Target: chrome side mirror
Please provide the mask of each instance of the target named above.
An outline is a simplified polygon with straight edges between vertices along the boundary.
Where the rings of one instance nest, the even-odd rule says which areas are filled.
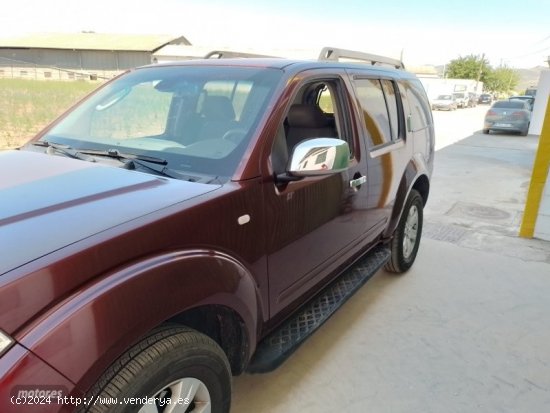
[[[350,152],[348,143],[342,140],[334,138],[315,138],[305,140],[296,145],[292,152],[290,159],[288,173],[293,176],[300,177],[322,175],[327,175],[341,172],[347,169],[349,165]]]

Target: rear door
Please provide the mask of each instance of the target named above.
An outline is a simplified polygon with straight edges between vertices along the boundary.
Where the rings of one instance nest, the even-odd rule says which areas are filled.
[[[406,123],[403,111],[403,103],[400,90],[396,81],[389,77],[373,75],[368,73],[356,72],[352,74],[353,87],[360,112],[359,119],[361,133],[367,147],[368,180],[369,192],[367,203],[367,209],[371,226],[367,229],[370,234],[379,234],[386,226],[392,213],[398,188],[407,165],[412,155],[411,145],[407,145]]]

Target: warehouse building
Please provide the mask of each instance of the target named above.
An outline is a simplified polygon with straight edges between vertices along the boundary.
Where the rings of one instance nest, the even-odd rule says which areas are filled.
[[[71,34],[45,34],[9,39],[0,39],[0,78],[21,78],[45,80],[102,80],[111,78],[127,69],[148,64],[153,61],[153,54],[160,49],[168,45],[190,45],[189,41],[183,36],[176,37],[165,35],[139,35],[101,34],[89,32]]]

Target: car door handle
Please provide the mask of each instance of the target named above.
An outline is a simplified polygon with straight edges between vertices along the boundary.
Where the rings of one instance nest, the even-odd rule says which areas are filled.
[[[367,179],[366,176],[361,176],[357,178],[350,180],[350,188],[356,188],[366,183]]]

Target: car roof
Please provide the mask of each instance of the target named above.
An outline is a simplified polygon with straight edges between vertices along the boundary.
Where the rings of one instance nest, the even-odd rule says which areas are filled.
[[[137,69],[160,67],[183,67],[190,66],[233,67],[244,67],[269,68],[295,72],[311,69],[352,69],[362,71],[368,71],[382,75],[387,75],[396,78],[416,78],[413,74],[401,69],[396,69],[379,65],[375,65],[363,63],[329,61],[307,60],[299,60],[280,58],[225,58],[223,59],[205,59],[187,60],[168,62],[144,66]]]

